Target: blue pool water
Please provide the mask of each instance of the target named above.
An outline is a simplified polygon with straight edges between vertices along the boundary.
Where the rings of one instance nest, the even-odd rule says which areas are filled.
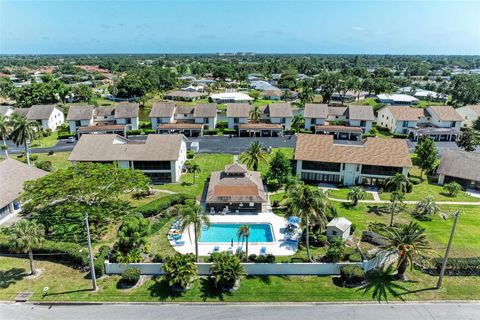
[[[209,229],[203,228],[200,236],[200,242],[205,243],[230,243],[232,239],[236,244],[239,240],[237,234],[239,229],[243,224],[216,223],[212,223]],[[271,225],[267,223],[264,224],[260,223],[255,224],[250,224],[250,231],[249,242],[273,242],[273,234]]]

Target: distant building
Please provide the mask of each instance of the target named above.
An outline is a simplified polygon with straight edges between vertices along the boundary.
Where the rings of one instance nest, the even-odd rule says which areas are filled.
[[[393,94],[383,93],[385,94],[380,94],[376,96],[378,102],[390,105],[408,105],[406,106],[414,105],[418,103],[418,99],[412,96],[404,94]]]
[[[25,116],[28,120],[37,122],[41,128],[45,129],[49,129],[55,131],[57,127],[63,124],[65,119],[63,111],[57,105],[52,104],[48,105],[34,105],[29,108],[17,108],[12,112],[19,115]]]
[[[228,129],[237,129],[239,124],[247,124],[250,114],[251,109],[251,105],[247,103],[228,103],[227,106],[226,116],[228,124]]]
[[[343,102],[348,103],[365,99],[368,94],[367,92],[355,91],[349,90],[343,94]],[[337,102],[341,102],[342,100],[342,94],[339,92],[334,92],[332,95],[331,100]]]
[[[283,94],[281,90],[279,89],[267,89],[269,90],[264,90],[262,93],[263,98],[267,100],[281,100]]]
[[[194,92],[179,90],[181,91],[172,91],[164,95],[164,99],[168,100],[181,101],[188,101],[186,102],[198,100],[206,97],[207,95],[206,93],[202,92],[198,92],[194,91]]]
[[[254,99],[247,94],[240,92],[225,92],[223,93],[211,94],[209,98],[209,100],[215,103],[223,104],[226,103],[249,103],[253,101]]]

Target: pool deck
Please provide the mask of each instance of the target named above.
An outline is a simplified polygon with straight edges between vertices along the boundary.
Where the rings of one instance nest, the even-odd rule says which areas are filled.
[[[272,254],[276,256],[285,256],[292,255],[297,251],[298,247],[297,242],[286,240],[284,230],[287,224],[287,220],[273,213],[268,205],[267,212],[262,212],[257,214],[247,215],[210,215],[210,223],[217,223],[267,223],[271,224],[274,238],[274,242],[262,243],[257,243],[249,242],[249,254],[254,254],[259,255],[262,247],[266,247],[267,254]],[[230,243],[216,244],[218,243],[203,243],[199,242],[199,256],[206,256],[213,252],[214,247],[218,246],[220,251],[231,251],[235,252],[239,246],[243,246],[243,250],[245,250],[245,243],[239,242],[235,238],[233,249]],[[183,254],[195,252],[193,225],[190,229],[185,231],[182,235],[182,239],[185,243],[181,245],[176,245],[174,241],[170,242],[175,250]]]

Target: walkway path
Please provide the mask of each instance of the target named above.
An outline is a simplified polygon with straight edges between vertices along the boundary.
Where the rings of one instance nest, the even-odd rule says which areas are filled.
[[[480,205],[480,202],[463,202],[443,201],[436,201],[436,204],[453,205]],[[391,202],[387,200],[382,200],[378,199],[380,200],[360,200],[359,203],[374,204],[382,203],[383,204]],[[337,202],[349,203],[352,200],[332,198],[330,197],[329,196],[329,200]],[[403,203],[408,204],[416,204],[420,201],[403,201]]]

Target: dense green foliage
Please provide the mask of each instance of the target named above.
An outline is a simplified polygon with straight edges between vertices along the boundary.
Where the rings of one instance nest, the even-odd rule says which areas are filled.
[[[140,171],[125,169],[119,169],[112,165],[88,163],[79,163],[75,165],[61,169],[37,180],[26,183],[23,196],[25,201],[23,213],[46,227],[46,238],[63,241],[78,241],[84,238],[84,217],[88,212],[92,239],[98,237],[106,228],[112,219],[122,216],[130,211],[129,204],[120,199],[121,195],[134,189],[146,189],[149,179]]]
[[[124,217],[122,224],[118,231],[117,236],[118,239],[114,245],[112,252],[112,257],[115,262],[124,263],[133,263],[142,261],[142,255],[148,248],[146,237],[149,233],[151,225],[149,220],[140,215],[130,214]]]
[[[246,275],[245,268],[241,264],[239,259],[235,256],[225,252],[221,252],[213,256],[213,264],[211,268],[211,272],[215,279],[217,286],[222,289],[222,288],[229,289],[233,288],[235,284],[241,277]]]
[[[178,253],[173,256],[166,257],[165,261],[162,266],[162,267],[165,272],[165,276],[170,286],[180,289],[184,289],[188,288],[196,276],[197,274],[197,267],[195,263],[195,256],[191,254],[187,254],[183,255]]]
[[[137,207],[135,210],[141,214],[146,217],[159,214],[169,208],[178,204],[183,205],[186,200],[196,198],[192,195],[186,194],[174,194],[168,195],[152,201],[144,205]]]
[[[123,272],[121,276],[121,280],[125,285],[132,286],[136,284],[139,280],[140,278],[141,272],[139,268],[129,268]]]

